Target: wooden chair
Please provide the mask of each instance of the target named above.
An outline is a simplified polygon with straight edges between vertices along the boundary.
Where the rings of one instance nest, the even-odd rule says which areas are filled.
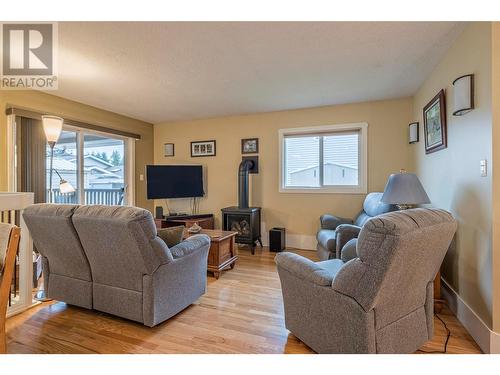
[[[15,262],[15,258],[17,253],[20,237],[20,228],[10,224],[0,223],[0,246],[3,246],[0,250],[0,354],[6,353],[6,334],[5,329],[6,319],[6,315]]]

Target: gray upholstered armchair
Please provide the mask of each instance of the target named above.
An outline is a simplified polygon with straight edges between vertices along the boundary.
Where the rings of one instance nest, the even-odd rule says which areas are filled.
[[[352,253],[356,241],[349,241],[357,237],[360,231],[365,222],[372,217],[388,212],[397,210],[397,206],[382,203],[380,200],[383,194],[379,192],[372,192],[367,195],[363,204],[363,208],[359,214],[353,219],[344,218],[326,214],[320,217],[321,228],[317,233],[317,252],[320,260],[325,260],[342,257],[343,248],[347,244],[345,251],[347,253]]]
[[[443,210],[418,208],[409,210],[387,213],[368,220],[360,232],[354,258],[345,263],[338,258],[316,263],[293,253],[281,253],[275,256],[282,288],[286,327],[303,342],[319,353],[412,353],[433,336],[433,281],[454,235],[457,225],[451,214]]]

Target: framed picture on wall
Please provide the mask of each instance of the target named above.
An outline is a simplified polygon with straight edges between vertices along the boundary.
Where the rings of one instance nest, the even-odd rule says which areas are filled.
[[[447,137],[446,116],[445,95],[445,91],[441,90],[423,109],[424,128],[425,148],[426,155],[427,154],[438,151],[447,147]]]
[[[216,154],[216,141],[214,140],[209,140],[207,141],[197,141],[191,142],[191,157],[198,157],[215,156]]]
[[[165,143],[164,146],[164,156],[167,157],[173,157],[175,154],[175,148],[173,143]]]
[[[258,153],[259,145],[259,139],[257,138],[252,138],[248,139],[242,139],[241,142],[241,153],[243,154],[247,154]]]

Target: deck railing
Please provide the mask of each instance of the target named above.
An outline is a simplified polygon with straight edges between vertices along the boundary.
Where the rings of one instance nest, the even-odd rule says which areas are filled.
[[[15,294],[16,298],[13,302],[7,313],[8,316],[18,313],[33,305],[32,291],[33,281],[33,246],[31,237],[23,219],[22,214],[24,209],[34,202],[34,193],[14,193],[0,192],[0,221],[18,225],[21,229],[21,236],[18,255],[19,275],[19,295]]]
[[[84,189],[85,199],[85,204],[119,205],[123,204],[124,189],[120,188],[116,189]],[[53,189],[52,193],[53,197],[52,202],[57,203],[76,204],[78,201],[78,190],[70,194],[63,194],[57,189]],[[49,193],[47,191],[47,196]]]

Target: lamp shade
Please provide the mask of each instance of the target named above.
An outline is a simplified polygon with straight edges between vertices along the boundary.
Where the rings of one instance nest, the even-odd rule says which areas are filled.
[[[70,183],[63,179],[61,179],[59,187],[60,193],[64,194],[73,193],[75,192],[75,190],[73,186]]]
[[[388,180],[381,200],[383,203],[403,205],[415,205],[419,204],[430,203],[430,200],[417,176],[411,173],[402,172],[398,174],[391,174]]]
[[[47,115],[43,115],[42,118],[43,127],[46,138],[48,143],[53,143],[53,144],[57,142],[62,131],[64,120],[59,117]]]

